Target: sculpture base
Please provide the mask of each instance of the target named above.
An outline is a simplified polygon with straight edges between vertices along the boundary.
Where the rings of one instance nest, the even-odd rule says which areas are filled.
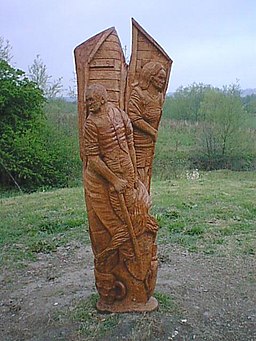
[[[142,303],[130,302],[129,304],[115,301],[115,303],[111,305],[107,305],[107,304],[102,302],[99,300],[96,305],[97,310],[101,312],[121,313],[130,312],[148,312],[156,310],[158,307],[158,301],[153,297],[152,297],[146,302],[148,303]]]

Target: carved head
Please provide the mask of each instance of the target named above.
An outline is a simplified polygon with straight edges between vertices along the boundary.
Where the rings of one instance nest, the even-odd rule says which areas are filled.
[[[99,84],[93,84],[88,87],[86,93],[86,102],[87,110],[90,112],[95,113],[99,112],[101,108],[107,101],[107,92],[104,86],[103,86]]]
[[[142,89],[148,89],[148,88],[151,82],[156,89],[160,91],[163,91],[166,81],[166,71],[164,67],[161,63],[157,62],[147,62],[143,67],[141,71],[139,84]]]

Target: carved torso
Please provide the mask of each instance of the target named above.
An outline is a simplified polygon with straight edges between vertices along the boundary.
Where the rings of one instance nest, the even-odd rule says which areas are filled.
[[[129,119],[125,113],[118,109],[113,107],[108,109],[106,115],[96,116],[98,115],[90,114],[85,122],[84,130],[85,152],[85,156],[89,156],[98,155],[114,173],[122,178],[127,179],[132,186],[134,179],[134,170],[129,152],[129,144],[133,144],[132,131],[132,127]],[[88,172],[93,173],[88,167]]]
[[[135,86],[132,90],[128,106],[128,113],[131,120],[134,124],[138,120],[142,119],[149,123],[153,128],[157,129],[160,121],[162,111],[163,99],[163,95],[164,94],[160,93],[155,96],[151,94],[146,90],[142,90],[139,86]],[[153,142],[149,135],[136,128],[136,125],[134,125],[134,141],[135,145],[139,145],[141,147],[147,147],[152,146]]]

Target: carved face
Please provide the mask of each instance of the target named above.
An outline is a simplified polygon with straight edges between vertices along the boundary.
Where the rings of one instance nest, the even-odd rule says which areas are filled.
[[[154,87],[160,91],[162,91],[164,88],[166,80],[166,74],[165,70],[161,69],[155,76],[152,76],[151,81]]]
[[[92,91],[88,91],[86,97],[86,104],[89,111],[90,112],[94,113],[98,113],[99,112],[102,105],[103,105],[104,101],[98,94]]]

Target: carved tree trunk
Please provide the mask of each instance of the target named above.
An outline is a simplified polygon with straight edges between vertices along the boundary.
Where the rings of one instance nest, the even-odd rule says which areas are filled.
[[[95,259],[95,281],[100,298],[97,304],[98,310],[111,312],[150,311],[156,309],[158,303],[152,296],[155,287],[157,274],[157,247],[155,241],[158,227],[156,221],[150,214],[150,186],[155,143],[162,111],[162,107],[168,83],[172,61],[163,50],[133,19],[133,36],[132,55],[128,73],[120,41],[114,28],[110,28],[85,41],[75,49],[75,55],[78,89],[79,135],[81,157],[83,161],[83,174],[86,204],[88,213],[90,236]]]

